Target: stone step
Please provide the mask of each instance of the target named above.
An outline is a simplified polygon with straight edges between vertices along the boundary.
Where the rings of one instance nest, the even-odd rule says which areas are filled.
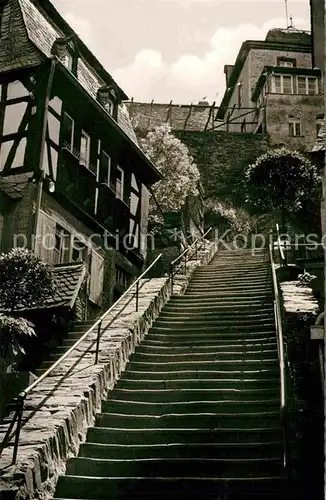
[[[226,489],[225,485],[226,481],[228,494],[242,494],[236,499],[247,500],[244,495],[247,491],[251,500],[253,492],[257,500],[286,500],[290,499],[287,483],[283,471],[276,474],[270,473],[266,476],[259,474],[244,477],[238,476],[233,478],[230,484],[230,476],[225,477],[221,474],[217,477],[206,477],[186,476],[181,478],[171,477],[150,477],[146,476],[138,477],[123,477],[115,478],[66,475],[59,478],[54,498],[60,499],[115,500],[120,499],[127,500],[136,500],[173,499],[177,500],[188,499],[194,500],[202,497],[205,491],[205,500],[215,500],[225,493]]]
[[[60,347],[64,347],[68,349],[69,348],[73,346],[77,341],[79,337],[74,337],[74,336],[69,334],[68,338],[63,341],[62,346],[58,346],[60,349]],[[89,342],[90,345],[92,341],[91,340],[91,334],[88,340],[86,338],[86,342]],[[72,331],[71,333],[73,333]]]
[[[252,271],[264,269],[270,269],[270,262],[260,259],[253,261],[249,259],[220,259],[215,261],[211,261],[206,267],[198,268],[197,272],[198,274],[203,273],[201,274],[212,272],[219,270],[229,271],[241,269],[245,271]]]
[[[221,476],[230,478],[245,477],[253,477],[279,474],[282,469],[282,454],[278,454],[277,456],[267,457],[236,459],[220,459],[212,458],[206,459],[194,457],[194,458],[179,458],[129,459],[116,459],[74,458],[68,460],[66,471],[66,475],[91,476],[117,478],[124,476],[129,477],[205,477],[213,476],[217,477]]]
[[[248,379],[269,378],[275,378],[280,376],[279,367],[274,363],[269,366],[264,368],[260,367],[255,369],[246,365],[238,369],[232,365],[221,368],[209,369],[206,367],[187,369],[180,369],[176,366],[168,367],[163,367],[159,370],[153,371],[139,368],[138,366],[132,368],[128,365],[128,370],[122,374],[122,378],[126,375],[129,379],[142,378],[140,379],[163,380],[171,380],[198,379],[205,380],[215,378],[233,379],[240,378]]]
[[[204,273],[202,272],[194,272],[189,280],[189,284],[198,283],[196,284],[201,285],[207,282],[213,283],[215,282],[219,284],[224,283],[235,284],[242,283],[246,284],[259,282],[258,283],[269,281],[272,281],[271,269],[254,270],[249,272],[245,272],[237,269],[232,271],[224,269],[224,273],[222,268],[221,271],[209,272]]]
[[[178,355],[176,354],[185,355],[194,355],[214,353],[217,355],[221,352],[226,351],[248,352],[259,351],[267,349],[275,349],[276,345],[276,340],[274,341],[269,340],[263,343],[259,342],[255,343],[255,342],[246,343],[238,340],[239,341],[219,344],[214,344],[214,343],[202,346],[194,345],[184,346],[152,345],[143,341],[136,351],[137,355]]]
[[[249,265],[245,263],[238,263],[240,264],[232,263],[233,264],[220,262],[219,265],[213,266],[208,266],[205,268],[198,268],[193,272],[192,278],[195,279],[198,277],[216,277],[222,276],[226,277],[231,276],[240,276],[249,275],[255,277],[259,276],[264,274],[267,275],[271,273],[271,269],[270,264],[266,265],[263,263],[259,264]]]
[[[261,280],[254,283],[249,282],[248,278],[242,282],[233,280],[228,280],[224,282],[214,281],[210,281],[206,279],[199,283],[195,282],[189,284],[185,292],[186,294],[193,290],[198,292],[214,290],[220,291],[221,290],[226,290],[234,292],[236,295],[239,290],[257,290],[261,289],[266,290],[266,289],[271,290],[272,288],[272,283],[265,278]]]
[[[171,299],[162,309],[162,314],[169,312],[176,314],[178,313],[185,314],[214,314],[215,312],[218,314],[248,314],[254,311],[258,314],[265,311],[273,314],[274,310],[273,303],[269,302],[265,303],[259,300],[251,301],[250,303],[244,302],[230,303],[230,301],[224,301],[224,303],[214,302],[198,303],[196,306],[194,302],[189,303],[181,302],[173,302]]]
[[[219,388],[211,387],[206,389],[201,387],[192,389],[186,388],[179,388],[177,392],[172,389],[141,389],[134,387],[128,389],[120,388],[119,383],[108,400],[103,403],[103,409],[110,407],[112,401],[137,402],[145,403],[147,402],[159,404],[173,403],[177,404],[195,402],[207,402],[218,403],[221,401],[230,401],[238,403],[243,401],[251,404],[253,402],[259,405],[262,400],[267,400],[276,401],[279,406],[278,387],[256,388],[232,388],[228,386]]]
[[[252,344],[255,345],[276,344],[276,333],[272,332],[271,334],[267,334],[251,335],[250,338],[240,337],[235,334],[228,335],[227,338],[221,339],[219,336],[207,334],[203,337],[197,338],[191,337],[188,339],[182,336],[176,339],[178,342],[171,342],[170,338],[164,339],[157,338],[157,335],[147,335],[141,344],[142,348],[146,347],[150,348],[151,346],[156,347],[164,347],[168,349],[179,348],[201,349],[207,347],[215,347],[217,348],[228,345],[241,345],[245,347]]]
[[[227,272],[216,272],[209,274],[193,275],[189,281],[189,285],[198,284],[198,286],[210,283],[215,284],[228,286],[240,284],[244,286],[250,284],[271,284],[271,274],[269,270],[267,271],[257,273],[254,271],[250,273],[246,273],[239,271],[231,273]]]
[[[218,428],[214,426],[208,429],[187,427],[189,428],[154,427],[149,429],[145,428],[125,428],[120,426],[114,427],[96,427],[88,428],[87,437],[87,443],[117,444],[124,445],[147,445],[154,444],[159,445],[179,442],[188,444],[200,442],[203,443],[212,443],[221,442],[226,444],[241,445],[264,442],[283,442],[283,431],[280,426],[272,427],[263,426],[245,429],[236,427],[232,428]]]
[[[245,316],[236,317],[236,326],[235,323],[235,318],[225,317],[214,317],[212,314],[210,318],[195,318],[197,317],[183,319],[179,318],[163,317],[160,315],[158,319],[154,322],[152,329],[160,329],[177,330],[185,328],[189,328],[190,331],[196,327],[200,329],[202,328],[206,330],[208,326],[210,330],[216,327],[219,329],[224,327],[233,326],[240,329],[251,327],[259,325],[263,326],[268,325],[275,325],[273,313],[263,316],[257,315],[249,317]]]
[[[179,442],[152,444],[143,443],[138,445],[132,444],[111,444],[93,443],[89,442],[81,444],[79,451],[79,457],[107,459],[117,459],[121,460],[125,459],[174,458],[189,458],[196,457],[201,459],[214,458],[222,459],[233,458],[233,459],[246,458],[273,457],[282,455],[284,445],[283,441],[273,442],[267,442],[242,442],[230,443],[220,442],[201,442],[195,443]]]
[[[159,319],[169,320],[173,321],[179,319],[184,321],[189,320],[204,321],[216,318],[227,319],[225,320],[234,319],[248,319],[267,318],[274,317],[274,310],[272,307],[268,310],[264,310],[262,307],[261,311],[253,310],[251,308],[245,309],[239,311],[229,310],[215,310],[214,313],[212,309],[208,311],[204,310],[200,312],[199,311],[183,310],[182,309],[176,310],[163,308],[159,316]]]
[[[236,369],[240,367],[248,369],[262,369],[270,367],[277,367],[277,362],[275,358],[266,358],[263,360],[257,356],[256,358],[247,360],[229,359],[217,359],[213,361],[209,360],[200,361],[200,360],[189,361],[189,360],[165,363],[167,362],[155,362],[135,361],[131,360],[127,365],[127,369],[132,371],[136,370],[145,371],[159,371],[163,370],[170,371],[174,371],[176,368],[180,370],[198,370],[202,369],[207,370],[218,370]]]
[[[234,296],[235,295],[215,296],[203,296],[192,294],[187,295],[173,296],[170,300],[169,305],[180,305],[189,304],[194,306],[202,304],[203,306],[208,305],[226,305],[233,306],[244,305],[254,307],[257,305],[269,304],[270,306],[272,297],[265,294],[254,295],[250,297],[242,294]]]
[[[268,398],[265,394],[265,399],[246,400],[242,399],[237,395],[233,396],[234,400],[227,394],[223,396],[222,390],[220,395],[215,395],[216,401],[205,401],[204,399],[199,401],[161,402],[160,403],[150,402],[149,399],[144,397],[144,401],[124,400],[110,400],[103,404],[102,411],[108,414],[120,415],[147,416],[156,417],[162,415],[173,414],[186,415],[192,413],[218,413],[222,415],[226,413],[238,414],[249,413],[255,413],[266,408],[272,411],[279,412],[280,402],[279,398],[275,398],[275,391],[273,391],[273,397]]]
[[[265,406],[264,412],[262,409],[255,412],[236,412],[238,413],[216,412],[213,411],[205,413],[198,412],[192,413],[170,413],[162,415],[145,415],[117,413],[101,413],[96,416],[96,425],[103,427],[117,427],[122,426],[126,428],[143,428],[168,427],[183,428],[192,427],[213,428],[217,427],[222,428],[235,427],[247,429],[254,427],[265,426],[277,427],[280,423],[280,410],[267,410]]]
[[[270,272],[258,273],[254,272],[248,278],[248,274],[233,274],[215,275],[215,273],[210,275],[193,275],[190,279],[188,287],[189,286],[197,285],[200,289],[200,287],[206,284],[232,286],[236,287],[238,285],[248,286],[249,285],[260,285],[268,283],[268,284],[272,283],[272,276]]]
[[[235,294],[235,292],[226,288],[218,291],[213,290],[197,291],[191,290],[188,292],[186,291],[184,295],[180,296],[180,299],[183,298],[188,300],[192,298],[200,299],[201,298],[218,300],[218,298],[228,297],[232,297],[232,300],[236,300],[239,298],[245,299],[249,301],[252,298],[265,298],[272,297],[272,290],[266,288],[259,290],[245,290],[247,289],[238,290]]]
[[[176,325],[163,326],[163,322],[159,323],[156,321],[149,331],[152,334],[176,334],[180,335],[182,334],[189,335],[193,334],[197,336],[207,334],[205,333],[214,332],[221,337],[225,334],[240,330],[239,336],[246,335],[248,331],[250,337],[251,333],[274,331],[275,327],[275,322],[271,320],[263,322],[241,322],[241,325],[233,322],[222,321],[215,325],[207,324],[200,324],[196,326],[192,325],[188,327],[184,324]]]
[[[265,338],[276,339],[275,329],[270,328],[262,329],[261,327],[259,331],[249,329],[248,331],[244,330],[240,332],[233,331],[230,329],[222,332],[210,331],[203,332],[197,329],[188,333],[180,331],[176,333],[161,329],[162,333],[160,333],[151,329],[150,330],[146,337],[146,341],[163,341],[168,343],[174,342],[178,343],[178,341],[183,342],[192,342],[193,345],[199,344],[204,340],[214,341],[214,342],[235,340],[248,341],[252,340],[259,341],[259,339]]]
[[[278,360],[278,352],[276,347],[268,349],[245,350],[231,350],[227,349],[213,352],[208,351],[205,353],[188,352],[184,353],[167,354],[159,353],[141,352],[137,351],[132,357],[132,362],[168,363],[196,362],[198,361],[203,362],[212,362],[222,360],[236,360],[240,363],[244,361],[248,361],[252,359],[259,359],[263,361],[265,358]]]
[[[252,389],[269,388],[274,390],[279,387],[279,377],[269,378],[238,378],[234,379],[228,378],[214,378],[200,379],[196,378],[178,379],[178,378],[165,380],[164,378],[153,380],[148,373],[148,378],[140,378],[128,376],[128,372],[123,374],[122,378],[119,381],[117,387],[120,389],[150,389],[156,391],[162,389],[180,390],[181,389],[198,389],[196,388],[207,389],[214,388],[216,389],[228,387],[230,389]]]
[[[272,294],[272,288],[268,282],[268,284],[264,283],[255,285],[249,285],[245,286],[241,284],[236,286],[220,285],[211,285],[206,283],[205,285],[199,286],[195,284],[193,286],[189,285],[184,295],[186,296],[191,295],[206,295],[204,296],[220,295],[224,294],[229,295],[234,294],[235,296],[242,295],[251,296],[254,294],[261,295],[268,294]]]
[[[193,287],[189,287],[183,296],[186,297],[196,296],[200,298],[203,297],[227,297],[232,296],[239,297],[245,296],[249,299],[255,296],[260,297],[271,296],[272,290],[270,286],[264,285],[260,287],[246,287],[240,286],[236,289],[232,289],[227,286],[219,286],[221,287],[205,285],[207,286],[200,288],[195,286]]]

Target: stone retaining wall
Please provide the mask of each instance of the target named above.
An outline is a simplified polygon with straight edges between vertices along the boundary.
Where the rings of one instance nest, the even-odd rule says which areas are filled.
[[[101,338],[99,363],[95,365],[94,359],[96,332],[90,334],[88,340],[80,344],[63,363],[34,390],[25,400],[24,425],[21,431],[17,462],[15,466],[11,465],[12,457],[12,445],[5,449],[0,458],[0,491],[2,500],[24,500],[36,498],[45,500],[52,497],[58,476],[64,474],[66,462],[69,458],[77,455],[80,444],[85,440],[88,427],[94,425],[96,413],[101,412],[101,402],[106,399],[125,367],[129,357],[146,334],[171,294],[171,284],[168,277],[141,280],[138,312],[135,311],[135,300],[132,293],[121,302],[104,322],[104,331]],[[208,263],[216,251],[215,243],[208,243],[205,251],[198,252],[198,259],[188,262],[187,275],[177,275],[174,279],[174,294],[182,294],[194,269],[199,265]],[[4,436],[7,426],[0,427],[0,443]],[[115,319],[122,307],[126,306],[123,312]]]

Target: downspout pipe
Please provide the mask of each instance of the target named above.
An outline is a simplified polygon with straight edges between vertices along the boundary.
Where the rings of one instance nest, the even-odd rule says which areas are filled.
[[[39,176],[38,179],[37,191],[35,207],[35,212],[33,229],[32,238],[32,249],[35,253],[36,247],[37,235],[37,231],[43,191],[43,185],[45,177],[45,172],[43,166],[43,158],[44,154],[46,137],[48,114],[48,108],[55,72],[56,67],[57,63],[57,59],[53,56],[51,59],[51,64],[46,90],[44,102],[44,108],[42,128],[40,153],[37,172]]]

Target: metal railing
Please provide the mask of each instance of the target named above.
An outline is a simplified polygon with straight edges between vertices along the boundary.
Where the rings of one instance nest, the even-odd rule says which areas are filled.
[[[284,435],[284,467],[287,467],[288,463],[288,437],[286,417],[287,413],[286,369],[284,351],[284,342],[281,309],[281,305],[279,291],[273,252],[274,252],[274,241],[269,246],[269,250],[271,266],[274,297],[274,311],[276,330],[278,353],[280,376],[280,412]],[[281,249],[279,246],[279,239],[278,237],[277,244],[281,255]]]
[[[22,420],[24,409],[24,404],[27,396],[67,358],[82,342],[86,340],[89,335],[96,330],[95,364],[97,364],[99,356],[101,335],[119,315],[123,312],[126,307],[135,296],[136,300],[136,312],[139,308],[139,286],[140,282],[152,268],[162,257],[162,252],[155,259],[146,269],[130,286],[119,298],[72,346],[48,369],[30,385],[26,389],[20,393],[16,399],[15,412],[0,447],[0,455],[7,446],[13,437],[15,438],[14,443],[12,464],[16,464],[20,433],[22,425]],[[136,286],[136,290],[130,299],[106,325],[104,331],[102,328],[103,322],[107,317],[134,288]],[[93,341],[84,352],[88,352],[95,341]],[[13,430],[16,423],[16,428],[13,432]]]
[[[206,237],[212,229],[211,226],[203,235],[199,237],[189,246],[175,259],[170,263],[170,270],[169,274],[171,285],[171,293],[173,293],[174,277],[179,271],[183,268],[185,276],[187,272],[187,264],[194,256],[196,260],[198,256],[198,252],[202,247],[206,250]]]
[[[301,243],[298,241],[291,243],[291,241],[283,240],[281,239],[279,226],[280,225],[276,224],[276,239],[277,237],[276,245],[278,249],[280,257],[280,262],[281,266],[287,266],[289,262],[293,262],[297,260],[306,262],[313,261],[324,261],[324,244],[316,241],[308,241]]]
[[[284,251],[284,245],[286,245],[286,243],[281,241],[280,234],[279,224],[277,222],[276,224],[276,228],[277,242],[277,246],[279,251],[281,263],[282,266],[286,265],[286,259]]]

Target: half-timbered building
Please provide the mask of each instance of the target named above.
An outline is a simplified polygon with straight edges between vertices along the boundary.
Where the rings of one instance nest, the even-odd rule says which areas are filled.
[[[140,149],[123,102],[128,97],[48,0],[0,0],[0,239],[1,251],[6,251],[13,246],[23,244],[33,249],[53,266],[83,260],[89,276],[87,288],[91,308],[110,303],[122,292],[142,267],[146,253],[148,202],[149,187],[161,178],[159,172]]]

